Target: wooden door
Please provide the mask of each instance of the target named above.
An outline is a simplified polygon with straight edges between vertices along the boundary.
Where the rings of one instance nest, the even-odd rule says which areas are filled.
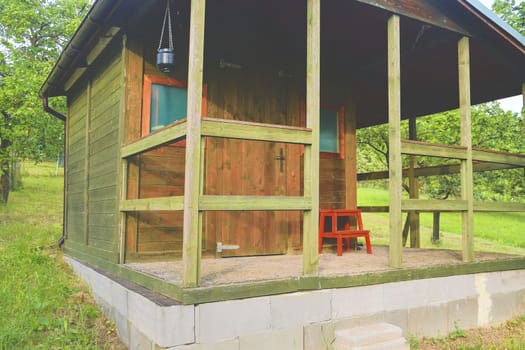
[[[295,169],[291,169],[292,165],[289,161],[289,151],[293,148],[293,152],[298,153],[298,148],[287,144],[268,142],[213,138],[208,138],[206,146],[206,178],[205,193],[210,194],[259,196],[273,196],[300,195],[289,191],[288,181],[299,181],[300,165],[298,161],[293,162]],[[288,212],[278,211],[224,211],[206,213],[206,223],[205,228],[207,236],[215,234],[216,240],[224,245],[238,245],[239,249],[223,251],[222,256],[238,256],[284,254],[288,249],[289,231]],[[213,117],[285,125],[288,121],[287,98],[286,88],[281,81],[274,79],[259,79],[255,85],[252,79],[231,75],[216,87],[209,83],[208,98],[208,116]],[[208,247],[209,252],[216,247]]]

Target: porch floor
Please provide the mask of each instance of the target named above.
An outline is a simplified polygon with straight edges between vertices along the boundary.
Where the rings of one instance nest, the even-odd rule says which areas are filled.
[[[201,265],[201,286],[205,287],[263,281],[279,280],[299,277],[302,273],[302,255],[275,255],[272,256],[236,257],[215,259],[211,258],[203,258]],[[319,270],[319,276],[346,276],[395,270],[389,267],[387,246],[373,246],[373,254],[367,254],[364,250],[345,252],[342,256],[338,256],[334,253],[325,253],[320,255]],[[463,264],[461,252],[457,251],[437,249],[423,249],[405,248],[403,252],[403,267],[407,269],[457,265]],[[158,262],[139,262],[129,263],[124,266],[176,285],[181,285],[182,265],[180,260],[166,260]],[[476,252],[474,263],[480,262],[523,259],[523,256],[496,253]]]

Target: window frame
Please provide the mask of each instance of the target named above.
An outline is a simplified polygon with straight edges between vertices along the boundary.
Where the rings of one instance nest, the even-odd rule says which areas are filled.
[[[144,74],[143,82],[142,101],[141,139],[142,138],[155,133],[179,121],[187,119],[187,116],[154,131],[150,131],[151,125],[151,97],[152,85],[154,84],[187,89],[187,81],[184,81],[169,77],[148,74]],[[202,100],[202,117],[204,117],[206,113],[207,103],[207,85],[203,83]],[[176,143],[182,142],[185,143],[185,139]]]
[[[320,109],[326,109],[336,111],[338,116],[338,134],[339,148],[339,152],[326,152],[320,151],[320,158],[337,159],[345,159],[345,130],[344,125],[345,113],[344,106],[338,106],[325,104],[321,104]],[[306,126],[306,101],[301,102],[301,119],[303,126]],[[300,154],[303,155],[304,153],[304,145]],[[321,117],[319,123],[319,131],[320,129]]]

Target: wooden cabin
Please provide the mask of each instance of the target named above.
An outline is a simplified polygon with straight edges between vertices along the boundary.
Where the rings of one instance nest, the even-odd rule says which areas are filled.
[[[199,299],[187,293],[200,285],[201,260],[230,256],[302,255],[302,289],[316,289],[319,264],[317,236],[320,209],[357,207],[356,129],[389,122],[390,243],[389,266],[402,269],[402,211],[461,211],[463,220],[463,262],[474,262],[472,222],[475,210],[525,211],[524,204],[486,204],[473,202],[473,163],[486,162],[504,167],[525,167],[525,155],[472,149],[470,133],[470,105],[523,93],[525,78],[525,39],[475,0],[329,0],[245,1],[169,0],[176,67],[164,74],[156,65],[157,50],[167,43],[160,40],[167,1],[119,0],[97,0],[55,65],[40,92],[44,99],[67,96],[64,234],[66,254],[75,259],[169,295],[185,303]],[[461,159],[462,199],[445,201],[402,200],[402,154]],[[462,143],[454,147],[401,140],[400,121],[460,107]],[[172,261],[180,266],[180,283],[175,285],[134,271],[127,264],[151,260]],[[234,296],[239,297],[257,295],[251,288]],[[421,169],[412,169],[413,178]]]

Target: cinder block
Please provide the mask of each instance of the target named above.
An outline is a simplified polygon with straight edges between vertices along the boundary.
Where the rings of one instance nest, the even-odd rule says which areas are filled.
[[[428,304],[429,302],[427,296],[430,283],[428,280],[416,280],[412,281],[400,282],[386,284],[384,287],[384,310],[387,311],[420,307]]]
[[[186,344],[195,342],[195,336],[194,332],[195,322],[195,314],[193,305],[174,305],[172,306],[156,306],[155,328],[156,330],[155,336],[153,340],[159,345],[165,347],[172,347],[178,345]]]
[[[137,329],[143,334],[153,340],[155,337],[156,329],[156,309],[157,305],[140,294],[130,291],[128,294],[128,318],[131,325]]]
[[[516,312],[517,308],[517,300],[518,296],[517,292],[508,292],[510,293],[499,294],[495,294],[491,296],[492,306],[490,311],[489,322],[491,324],[495,324],[503,322],[516,316],[518,316]]]
[[[442,286],[446,291],[446,301],[460,300],[472,297],[477,297],[478,293],[476,287],[476,278],[474,273],[470,275],[461,275],[446,277],[443,280]]]
[[[334,289],[332,293],[332,317],[334,320],[365,315],[378,313],[384,310],[383,296],[385,285],[371,285],[373,286],[354,287],[350,288]]]
[[[510,292],[511,291],[525,291],[525,270],[512,270],[510,271],[502,271],[501,274],[502,282],[504,291]]]
[[[129,350],[151,350],[154,348],[151,339],[143,334],[143,333],[132,325],[130,324],[129,330],[130,334],[130,337]]]
[[[270,330],[271,326],[271,322],[270,301],[269,297],[262,297],[239,300],[235,300],[203,304],[198,305],[196,309],[198,323],[196,324],[197,343],[206,343],[235,338],[235,337],[253,334]]]
[[[408,311],[408,327],[407,332],[418,337],[423,336],[443,336],[447,334],[448,325],[447,312],[447,304],[439,304],[437,305],[431,305],[410,309]]]
[[[113,321],[116,327],[119,337],[128,348],[130,347],[130,338],[129,325],[127,317],[121,314],[117,311],[115,311],[112,316]]]
[[[448,320],[447,333],[451,333],[458,327],[462,329],[466,329],[478,327],[478,299],[473,297],[467,299],[452,301],[447,304],[447,311],[448,315],[447,318]]]
[[[304,332],[303,343],[304,350],[309,350],[330,349],[333,344],[335,340],[335,326],[333,322],[323,322],[304,326],[303,331]]]
[[[384,312],[380,312],[372,315],[368,315],[360,317],[359,318],[359,325],[362,326],[367,326],[373,324],[381,323],[384,322]]]
[[[286,329],[274,330],[258,334],[243,336],[239,336],[239,350],[266,350],[270,349],[303,350],[303,327],[295,327]]]
[[[325,321],[331,319],[331,300],[332,294],[331,290],[323,290],[319,291],[296,293],[273,296],[270,297],[271,325],[272,329],[280,329],[301,326],[306,324]]]
[[[516,293],[517,297],[517,307],[516,311],[518,314],[523,315],[525,312],[525,290],[521,290]]]

